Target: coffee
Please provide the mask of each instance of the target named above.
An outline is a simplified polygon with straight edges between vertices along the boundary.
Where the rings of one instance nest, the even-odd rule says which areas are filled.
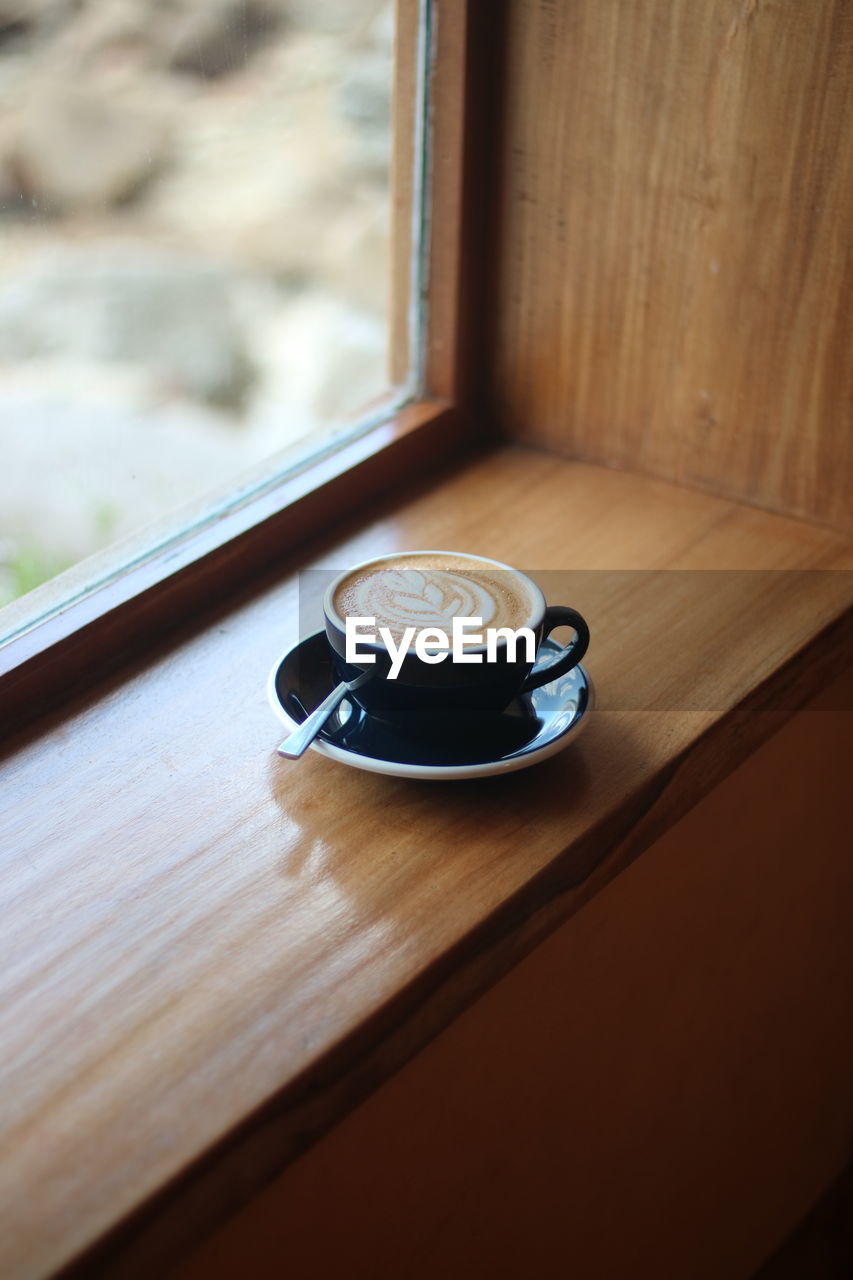
[[[401,639],[408,628],[437,628],[450,633],[454,616],[481,619],[483,627],[519,629],[536,616],[538,602],[530,583],[520,575],[481,558],[454,553],[424,552],[387,557],[354,570],[337,583],[331,602],[339,617],[375,617],[377,627],[386,627],[396,639]]]
[[[586,622],[576,610],[563,605],[547,605],[538,585],[521,571],[494,560],[463,552],[427,550],[398,553],[373,559],[340,574],[327,587],[323,607],[326,633],[336,677],[350,686],[349,699],[365,713],[390,723],[405,733],[418,732],[428,725],[447,727],[446,717],[463,726],[501,712],[516,698],[560,679],[581,661],[590,638]],[[537,657],[546,635],[562,625],[573,628],[576,637],[554,657],[554,645]],[[477,619],[467,639],[460,637],[454,619]],[[474,638],[479,632],[486,642]]]

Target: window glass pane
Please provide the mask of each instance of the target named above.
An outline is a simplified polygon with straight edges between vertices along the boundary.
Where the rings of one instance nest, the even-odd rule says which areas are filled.
[[[390,390],[388,337],[391,119],[395,10],[390,0],[9,0],[0,11],[0,604],[202,494],[236,482],[264,458],[302,459],[386,401]]]

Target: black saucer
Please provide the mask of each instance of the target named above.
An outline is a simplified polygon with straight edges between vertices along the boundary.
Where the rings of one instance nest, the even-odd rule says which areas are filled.
[[[513,701],[503,714],[489,717],[476,731],[459,732],[456,726],[424,736],[376,719],[347,699],[328,720],[312,745],[312,749],[354,767],[385,774],[426,779],[458,779],[492,775],[528,767],[562,750],[578,734],[593,703],[593,686],[582,665],[561,678]],[[272,708],[291,732],[337,683],[324,633],[317,632],[290,649],[272,670],[267,688]],[[542,647],[557,654],[563,651],[559,645],[547,639]]]

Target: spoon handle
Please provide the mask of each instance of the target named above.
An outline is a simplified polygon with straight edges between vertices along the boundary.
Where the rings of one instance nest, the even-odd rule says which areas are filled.
[[[334,710],[351,690],[351,686],[342,681],[329,694],[307,717],[295,731],[278,746],[277,753],[285,758],[296,759],[302,756]]]

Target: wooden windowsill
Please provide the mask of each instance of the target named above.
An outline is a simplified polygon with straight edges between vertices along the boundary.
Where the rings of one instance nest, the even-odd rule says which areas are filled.
[[[580,742],[532,771],[475,783],[426,784],[350,771],[314,754],[294,765],[273,754],[281,732],[265,701],[266,673],[295,632],[296,578],[275,579],[199,632],[185,635],[13,742],[0,771],[3,929],[2,1200],[8,1219],[0,1233],[0,1272],[6,1277],[51,1275],[63,1267],[126,1275],[156,1275],[352,1107],[633,859],[845,665],[853,636],[853,576],[853,541],[826,529],[657,482],[510,447],[484,457],[327,547],[311,564],[334,567],[400,547],[442,546],[483,552],[532,572],[565,570],[565,589],[591,622],[589,665],[601,700]],[[666,570],[732,570],[679,597]]]

